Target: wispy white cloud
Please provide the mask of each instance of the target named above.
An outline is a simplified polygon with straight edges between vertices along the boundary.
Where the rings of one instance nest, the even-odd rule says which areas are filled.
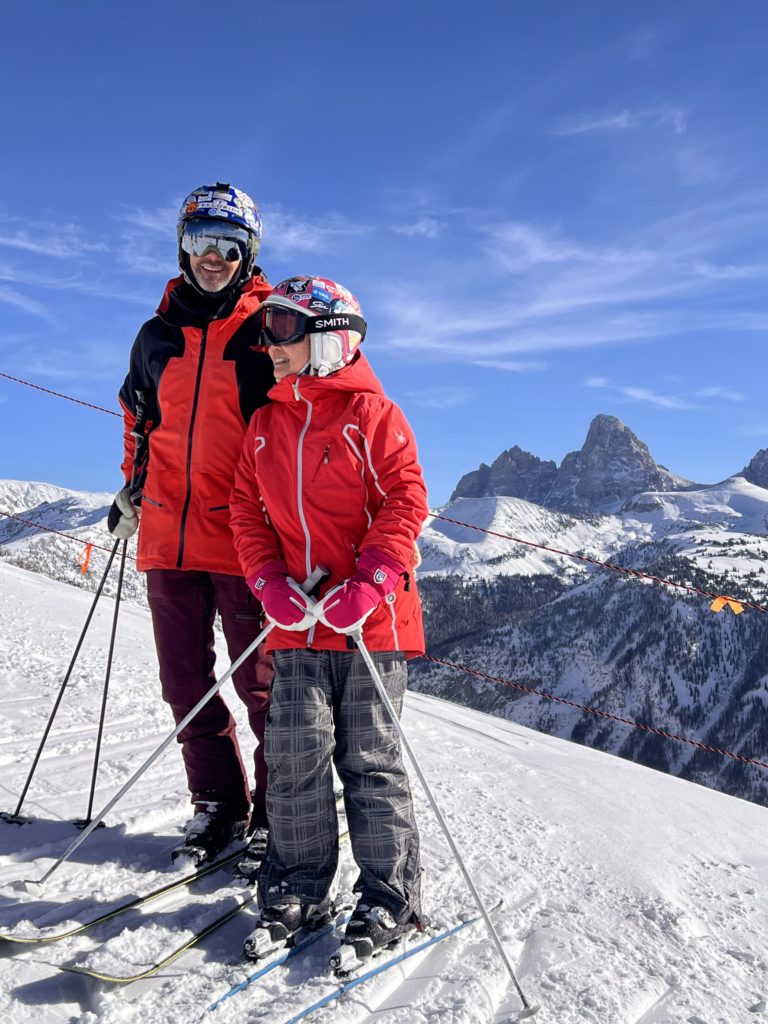
[[[407,392],[405,396],[408,401],[414,405],[436,410],[459,407],[467,404],[475,398],[477,393],[474,389],[455,387],[446,387],[437,389],[429,389]]]
[[[155,293],[140,292],[128,287],[118,289],[114,287],[114,280],[110,277],[110,284],[106,285],[102,277],[86,273],[81,268],[66,276],[52,277],[39,269],[18,269],[0,263],[0,280],[28,286],[70,292],[147,307],[157,302],[158,297]]]
[[[178,215],[178,206],[169,204],[152,210],[145,210],[141,208],[125,208],[116,214],[116,220],[132,225],[145,231],[175,238]]]
[[[747,401],[747,396],[741,392],[718,386],[714,387],[708,387],[700,388],[695,392],[695,396],[699,398],[714,398],[736,403]]]
[[[444,303],[434,294],[433,279],[426,275],[420,287],[413,279],[399,285],[387,279],[382,305],[387,311],[382,340],[391,347],[417,351],[426,358],[475,362],[480,351],[484,360],[516,360],[520,355],[637,342],[699,331],[768,331],[768,310],[744,308],[744,294],[735,305],[728,301],[733,282],[760,281],[763,264],[760,260],[733,260],[733,253],[753,251],[768,231],[768,194],[743,194],[648,223],[632,235],[601,243],[570,237],[554,228],[517,220],[474,225],[461,259],[454,266],[456,282],[463,282],[468,303],[461,299],[460,284],[447,319]]]
[[[273,257],[286,258],[296,254],[304,253],[327,252],[335,248],[342,241],[368,233],[371,229],[370,225],[357,224],[349,221],[341,215],[332,213],[320,220],[302,218],[286,210],[279,203],[266,208],[264,212],[264,249]]]
[[[695,404],[678,396],[660,393],[647,388],[631,387],[622,387],[618,389],[625,397],[660,408],[671,410],[687,410],[696,408]]]
[[[394,225],[392,229],[395,233],[404,235],[408,237],[423,237],[429,239],[433,239],[439,237],[447,228],[448,224],[433,217],[423,216],[412,222],[407,224]]]
[[[539,361],[528,361],[492,359],[472,359],[473,365],[517,373],[524,373],[546,369],[546,363]]]
[[[552,134],[565,136],[605,130],[624,130],[636,124],[636,117],[627,108],[615,113],[599,115],[584,112],[564,118],[553,127]]]
[[[697,261],[689,265],[692,273],[710,280],[746,280],[764,277],[768,278],[768,263],[744,264],[731,264],[717,265],[704,261]]]
[[[76,228],[64,225],[39,224],[33,234],[25,230],[0,230],[0,246],[10,248],[59,259],[76,259],[108,251],[108,246],[100,242],[90,242],[84,239]]]
[[[599,376],[592,376],[585,379],[583,385],[589,388],[613,390],[616,394],[631,400],[669,410],[686,410],[702,408],[701,400],[709,399],[736,403],[746,401],[746,396],[740,392],[719,386],[700,387],[691,394],[672,394],[645,387],[629,386],[613,383],[607,378]]]
[[[42,303],[7,286],[3,285],[0,288],[0,302],[20,309],[27,313],[41,318],[49,322],[53,320],[52,312]]]
[[[668,128],[676,135],[683,135],[687,130],[687,115],[683,109],[674,105],[664,105],[659,107],[633,110],[626,108],[610,113],[581,112],[564,118],[557,122],[551,130],[551,134],[562,136],[570,136],[594,132],[617,131],[644,128]]]
[[[482,229],[489,240],[489,252],[499,260],[507,270],[514,272],[523,271],[540,264],[549,264],[583,262],[595,262],[597,256],[580,246],[524,222],[509,222],[500,224],[494,224]]]

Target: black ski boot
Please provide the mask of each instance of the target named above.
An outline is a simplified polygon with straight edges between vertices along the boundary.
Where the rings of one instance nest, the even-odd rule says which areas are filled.
[[[233,871],[234,876],[251,884],[255,884],[259,868],[266,852],[268,833],[268,829],[261,827],[255,827],[251,834],[248,845],[242,856],[238,861]]]
[[[185,826],[185,835],[177,847],[171,852],[173,862],[188,858],[194,865],[199,866],[214,859],[232,842],[243,837],[247,822],[234,816],[227,804],[212,801],[196,805],[196,814]]]
[[[285,946],[290,946],[297,933],[303,930],[313,930],[331,923],[337,911],[334,901],[325,901],[322,905],[303,904],[295,902],[277,904],[260,910],[258,924],[244,942],[244,956],[250,960],[258,960]]]
[[[427,926],[426,920],[419,914],[414,911],[404,922],[397,922],[392,913],[384,906],[373,906],[360,901],[346,926],[343,942],[330,959],[330,966],[339,976],[346,975],[360,966],[360,962],[368,959],[396,945],[400,939],[410,936],[414,931],[424,931]]]

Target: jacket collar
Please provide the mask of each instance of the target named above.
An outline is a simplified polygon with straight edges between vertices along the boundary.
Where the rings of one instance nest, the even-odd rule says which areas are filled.
[[[292,374],[275,384],[268,393],[271,400],[278,402],[295,402],[297,389],[300,395],[312,401],[317,398],[334,392],[384,394],[383,388],[363,354],[359,351],[350,364],[326,377]]]
[[[228,319],[236,310],[246,316],[256,312],[262,301],[272,289],[259,269],[258,274],[253,277],[240,288],[228,291],[224,294],[202,295],[180,276],[169,281],[156,314],[172,327],[202,327],[214,320]]]

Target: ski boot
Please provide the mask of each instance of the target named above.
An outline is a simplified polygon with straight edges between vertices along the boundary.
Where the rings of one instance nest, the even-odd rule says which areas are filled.
[[[252,885],[255,884],[258,871],[266,851],[268,835],[268,829],[256,826],[251,834],[247,847],[233,869],[233,874],[235,878],[243,880]]]
[[[196,812],[193,818],[185,824],[185,835],[182,840],[172,852],[171,857],[174,862],[187,859],[197,867],[212,860],[232,842],[243,837],[247,822],[234,817],[229,806],[214,800],[196,805]]]
[[[405,921],[399,924],[388,909],[381,906],[371,906],[360,901],[346,927],[342,943],[330,959],[330,966],[338,977],[346,977],[360,967],[361,963],[395,946],[400,940],[409,937],[414,931],[424,931],[428,924],[416,911]]]
[[[302,930],[315,930],[331,923],[337,912],[336,902],[329,902],[319,905],[303,904],[292,902],[278,904],[260,909],[258,923],[245,941],[243,950],[245,958],[251,960],[259,960],[284,947],[293,945],[295,937]]]

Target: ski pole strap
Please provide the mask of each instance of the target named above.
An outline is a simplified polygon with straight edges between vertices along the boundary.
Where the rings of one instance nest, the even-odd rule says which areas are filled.
[[[135,393],[136,397],[136,417],[134,426],[131,433],[135,440],[132,478],[130,488],[132,498],[140,498],[148,466],[149,456],[148,438],[155,424],[151,423],[147,428],[147,418],[153,394],[152,389],[137,389]]]

